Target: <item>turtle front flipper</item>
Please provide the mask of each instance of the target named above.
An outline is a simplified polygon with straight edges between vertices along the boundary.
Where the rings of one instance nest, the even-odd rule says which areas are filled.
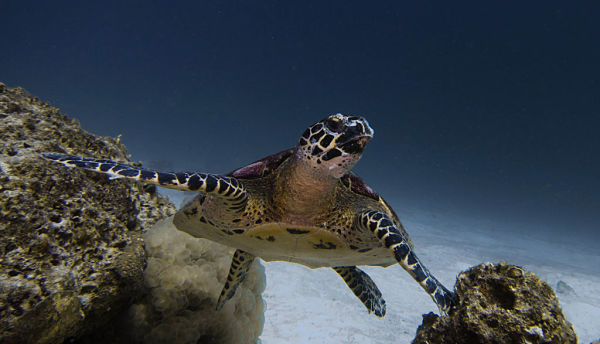
[[[353,292],[362,302],[370,313],[374,312],[376,316],[381,317],[385,316],[386,310],[385,300],[382,297],[382,295],[376,285],[366,273],[354,266],[345,266],[341,267],[335,267],[333,268],[344,280]]]
[[[235,178],[211,174],[182,172],[174,173],[167,173],[148,170],[122,163],[106,160],[54,153],[43,153],[42,157],[62,164],[69,167],[77,167],[110,175],[113,178],[124,178],[136,180],[147,183],[159,185],[163,187],[185,191],[191,191],[205,193],[221,197],[226,199],[240,206],[244,205],[247,199],[247,195],[243,185]]]
[[[395,258],[405,271],[406,270],[411,275],[432,298],[438,307],[441,313],[446,314],[451,311],[456,304],[455,295],[441,284],[428,270],[420,261],[411,248],[406,239],[387,214],[377,211],[366,211],[358,215],[357,224],[363,230],[368,230],[372,232],[381,240],[385,247],[391,250]]]
[[[226,301],[233,297],[238,287],[244,280],[249,269],[255,258],[256,257],[242,250],[237,249],[234,254],[231,264],[227,279],[219,297],[216,308],[218,311],[222,308]]]

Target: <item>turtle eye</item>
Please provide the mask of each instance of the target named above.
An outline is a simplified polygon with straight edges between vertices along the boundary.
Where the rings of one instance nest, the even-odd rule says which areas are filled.
[[[343,128],[343,121],[337,117],[329,117],[325,122],[325,126],[331,131],[337,132],[341,132]]]

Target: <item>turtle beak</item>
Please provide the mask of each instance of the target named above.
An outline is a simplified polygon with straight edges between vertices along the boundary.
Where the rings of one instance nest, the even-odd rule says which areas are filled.
[[[358,145],[363,149],[370,140],[371,140],[373,136],[363,136],[357,139],[357,145]]]
[[[358,144],[361,148],[361,152],[365,148],[366,144],[372,139],[374,135],[374,131],[369,124],[364,118],[362,118],[363,122],[364,132],[364,134],[359,137],[357,141],[357,146]]]
[[[369,139],[373,138],[374,134],[374,130],[372,128],[366,120],[367,119],[362,118],[364,130],[364,135],[368,137],[369,137]]]
[[[339,146],[345,152],[349,154],[360,154],[363,152],[366,145],[370,140],[373,136],[365,135],[361,135]]]
[[[367,144],[373,137],[372,135],[367,135],[359,137],[356,141],[356,145],[360,148],[360,152],[362,152],[366,146]]]

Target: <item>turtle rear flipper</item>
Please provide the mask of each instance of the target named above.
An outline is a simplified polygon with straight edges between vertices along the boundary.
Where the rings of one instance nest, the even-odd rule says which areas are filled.
[[[153,171],[144,169],[130,165],[109,160],[99,159],[70,155],[66,155],[55,153],[43,153],[42,157],[62,164],[69,167],[77,167],[101,173],[107,174],[113,178],[124,178],[136,180],[147,183],[159,185],[163,187],[185,191],[201,192],[221,197],[240,205],[244,204],[248,198],[244,187],[236,178],[211,174],[186,172],[168,173]]]
[[[344,280],[353,292],[362,302],[370,313],[374,312],[376,316],[381,317],[385,316],[386,310],[385,300],[382,297],[382,295],[376,285],[366,273],[354,266],[345,266],[341,267],[335,267],[333,268]]]
[[[217,303],[216,309],[220,310],[226,302],[234,296],[238,287],[244,280],[249,269],[255,258],[256,257],[242,250],[238,250],[235,251],[227,278]]]

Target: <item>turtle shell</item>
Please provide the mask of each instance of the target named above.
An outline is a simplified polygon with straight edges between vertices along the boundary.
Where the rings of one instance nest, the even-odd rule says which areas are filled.
[[[358,175],[352,172],[348,172],[341,177],[341,182],[353,192],[361,195],[369,197],[375,200],[379,201],[380,198],[378,194],[374,192],[372,188],[367,185]]]
[[[227,174],[227,176],[237,178],[242,180],[255,179],[263,177],[279,167],[283,162],[293,154],[295,148],[291,148],[272,155],[268,156],[243,167],[237,169]]]
[[[393,218],[397,223],[398,225],[402,226],[400,221],[397,215],[391,206],[370,187],[356,174],[352,172],[349,172],[341,177],[341,182],[348,188],[353,192],[373,199],[380,203],[384,205],[391,214]],[[409,244],[412,246],[412,243]]]
[[[234,177],[242,180],[255,179],[263,177],[267,175],[277,168],[294,153],[295,148],[288,149],[263,158],[248,165],[237,169],[227,174],[227,176]],[[372,190],[359,176],[352,172],[349,172],[341,177],[341,182],[353,192],[373,199],[379,201],[379,195]]]

